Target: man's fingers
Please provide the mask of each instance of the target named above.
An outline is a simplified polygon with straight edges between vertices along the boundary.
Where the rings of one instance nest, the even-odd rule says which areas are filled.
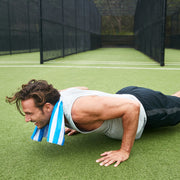
[[[100,166],[106,166],[106,167],[114,163],[116,161],[112,160],[105,160],[107,161],[102,161],[104,162],[100,163]]]
[[[74,134],[73,133],[75,132],[71,131],[66,135],[70,136]]]
[[[108,155],[113,151],[107,151],[109,152],[105,152],[100,155],[100,156],[104,156],[103,157],[95,161],[97,162],[101,162],[107,159],[108,158],[107,155]]]
[[[110,151],[102,153],[101,156],[104,156],[102,157],[101,158],[96,160],[97,163],[101,163],[98,165],[103,166],[108,166],[114,163],[115,163],[114,166],[115,167],[116,167],[122,162],[128,159],[129,158],[129,154],[128,156],[124,151],[118,150],[114,151]]]
[[[117,167],[121,162],[122,161],[117,161],[114,165],[114,167]]]
[[[105,164],[105,166],[108,166],[116,162],[113,160],[110,161]]]
[[[65,129],[65,134],[69,133],[71,130],[72,129],[66,128]]]
[[[68,134],[68,136],[69,136],[79,133],[75,130],[71,130]]]
[[[114,166],[117,167],[120,164],[121,161],[116,161],[116,160],[113,160],[110,158],[109,157],[104,157],[97,160],[96,160],[97,163],[101,163],[99,164],[100,166],[108,166],[114,163],[116,164]],[[116,163],[115,163],[116,162]]]
[[[101,156],[105,156],[109,155],[112,151],[107,151],[109,152],[105,152],[101,154]]]
[[[104,157],[97,160],[96,161],[97,163],[101,162],[105,160],[104,158]]]
[[[73,130],[69,128],[65,128],[65,134],[67,134],[69,136],[79,133],[75,130]]]
[[[104,155],[101,154],[101,156],[105,156],[101,158],[97,160],[95,161],[97,162],[101,162],[100,165],[103,165],[112,160],[111,158],[107,156],[109,153],[110,152],[107,152],[103,153]],[[114,159],[113,161],[115,162]]]

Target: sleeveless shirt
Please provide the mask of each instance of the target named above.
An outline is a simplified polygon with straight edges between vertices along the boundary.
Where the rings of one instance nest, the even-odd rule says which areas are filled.
[[[71,114],[71,111],[73,103],[77,100],[75,99],[85,96],[95,96],[93,95],[100,96],[119,97],[130,99],[136,101],[138,101],[140,104],[140,110],[139,117],[138,126],[135,139],[139,139],[141,136],[143,132],[147,119],[145,111],[143,106],[139,100],[134,96],[129,94],[112,94],[94,90],[83,90],[76,88],[70,88],[61,92],[60,93],[62,100],[63,104],[63,108],[64,114],[68,122],[68,124],[66,124],[66,126],[79,132],[85,134],[96,132],[100,133],[104,133],[107,136],[114,139],[122,139],[123,133],[123,128],[122,119],[120,118],[105,120],[102,125],[98,128],[94,130],[90,131],[83,131],[79,129],[78,128],[73,121]]]

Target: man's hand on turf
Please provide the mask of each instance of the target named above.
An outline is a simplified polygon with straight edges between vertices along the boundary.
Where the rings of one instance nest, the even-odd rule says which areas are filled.
[[[115,167],[116,167],[122,162],[128,159],[130,154],[130,153],[122,149],[118,150],[105,152],[102,154],[100,155],[103,156],[103,157],[95,161],[98,163],[100,163],[100,166],[108,166],[114,163],[115,163],[114,166]]]
[[[65,127],[65,134],[67,134],[69,136],[74,135],[80,133],[75,130]]]

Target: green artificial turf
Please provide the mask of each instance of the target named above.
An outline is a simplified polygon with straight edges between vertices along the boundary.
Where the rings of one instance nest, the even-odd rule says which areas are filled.
[[[101,90],[106,92],[113,93],[126,86],[133,85],[142,86],[161,91],[168,94],[172,94],[180,89],[180,50],[166,49],[165,60],[166,67],[160,67],[158,63],[139,52],[130,48],[104,48],[96,50],[80,53],[44,63],[43,65],[39,65],[39,53],[18,54],[10,56],[0,56],[0,107],[1,111],[0,122],[0,138],[1,142],[0,159],[0,179],[4,180],[15,179],[36,179],[85,180],[110,180],[123,179],[132,180],[136,179],[141,180],[148,180],[152,179],[159,180],[180,179],[180,125],[145,131],[141,139],[136,141],[133,147],[129,160],[123,163],[116,168],[114,166],[106,167],[101,167],[95,162],[104,151],[119,149],[122,142],[108,138],[103,135],[99,134],[81,135],[81,134],[71,137],[65,136],[65,144],[63,147],[47,143],[45,139],[40,143],[32,141],[30,137],[34,129],[34,125],[30,123],[25,123],[24,119],[17,111],[15,106],[5,103],[5,96],[10,96],[21,84],[26,82],[33,78],[40,79],[45,79],[59,89],[62,89],[73,86],[86,86],[92,89]]]

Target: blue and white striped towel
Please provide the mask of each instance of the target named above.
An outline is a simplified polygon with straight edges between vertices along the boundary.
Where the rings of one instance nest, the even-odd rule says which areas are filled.
[[[45,137],[47,138],[47,142],[53,143],[56,144],[63,146],[64,145],[65,137],[64,139],[65,129],[64,117],[63,110],[63,104],[61,100],[59,100],[55,105],[53,109],[52,114],[51,116],[49,125],[47,125],[41,129],[38,129],[37,126],[35,128],[33,133],[31,137],[32,140],[38,141],[42,141],[42,138]]]

